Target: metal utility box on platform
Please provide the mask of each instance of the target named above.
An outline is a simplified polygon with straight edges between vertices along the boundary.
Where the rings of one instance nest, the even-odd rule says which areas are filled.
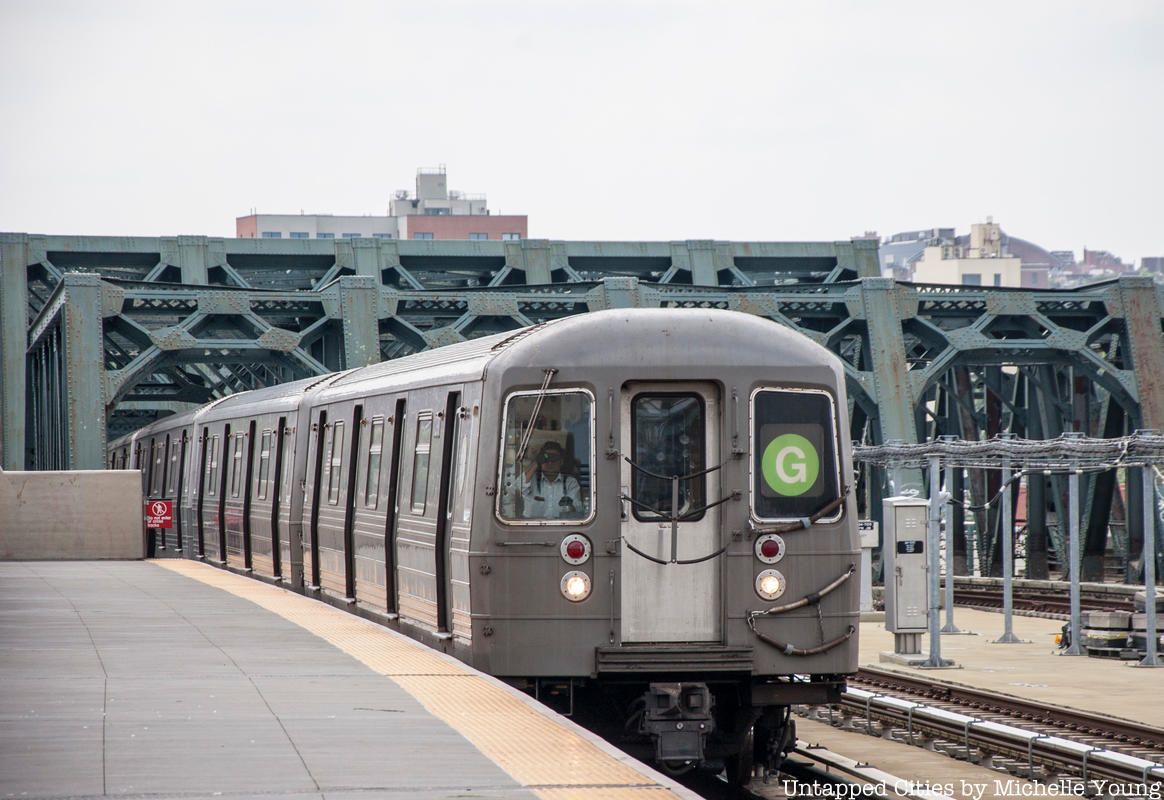
[[[891,497],[883,500],[883,514],[884,534],[882,553],[884,568],[885,622],[887,630],[896,634],[912,634],[918,637],[927,630],[928,620],[927,551],[927,501],[910,497]]]
[[[860,556],[860,611],[864,620],[866,614],[874,613],[872,585],[872,552],[877,549],[879,542],[879,523],[872,520],[858,520],[858,527],[861,551]]]

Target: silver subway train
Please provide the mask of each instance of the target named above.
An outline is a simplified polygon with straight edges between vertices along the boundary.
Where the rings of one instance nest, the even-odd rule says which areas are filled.
[[[725,764],[735,779],[746,780],[756,762],[773,768],[791,745],[790,704],[836,701],[857,664],[858,542],[843,367],[833,354],[794,331],[751,315],[709,309],[634,309],[594,312],[432,350],[372,366],[225,397],[196,410],[164,418],[110,445],[110,467],[141,469],[147,498],[175,501],[174,527],[154,532],[158,548],[277,582],[383,622],[570,710],[618,717],[624,745],[672,770]]]

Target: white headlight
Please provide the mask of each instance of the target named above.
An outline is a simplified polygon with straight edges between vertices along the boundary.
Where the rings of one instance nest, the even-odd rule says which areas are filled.
[[[571,571],[562,576],[560,587],[563,596],[573,602],[580,602],[586,599],[591,591],[591,580],[585,572],[577,571]]]
[[[778,571],[769,569],[761,571],[756,577],[755,590],[762,599],[770,601],[777,599],[784,593],[786,586],[786,581],[783,575]]]

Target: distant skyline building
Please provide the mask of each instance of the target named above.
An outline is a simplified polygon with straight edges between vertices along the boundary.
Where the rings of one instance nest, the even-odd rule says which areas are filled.
[[[255,213],[236,218],[236,234],[237,238],[304,239],[368,238],[426,240],[519,240],[528,238],[528,215],[494,215],[489,212],[485,194],[472,194],[448,189],[446,167],[417,169],[415,193],[399,189],[390,203],[388,215],[280,214]]]
[[[1048,251],[1038,245],[1008,234],[988,216],[986,222],[973,224],[969,235],[958,236],[954,228],[932,228],[896,233],[883,240],[879,249],[882,273],[898,280],[924,283],[1051,288],[1053,275],[1071,272],[1076,261],[1071,251]]]

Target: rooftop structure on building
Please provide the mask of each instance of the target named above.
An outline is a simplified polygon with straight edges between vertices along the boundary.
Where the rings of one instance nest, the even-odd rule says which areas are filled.
[[[1034,243],[1007,233],[988,216],[984,223],[974,223],[968,235],[957,235],[954,228],[932,228],[896,233],[882,241],[879,252],[883,274],[904,281],[935,283],[963,283],[1031,288],[1048,288],[1056,283],[1061,274],[1066,281],[1075,269],[1074,253],[1065,250],[1049,251]]]
[[[432,240],[518,240],[528,238],[528,217],[524,215],[496,215],[489,211],[485,195],[448,189],[446,167],[442,165],[436,168],[422,168],[417,170],[415,192],[398,190],[391,201],[388,215],[280,214],[253,213],[236,219],[237,238],[302,239],[368,238]]]
[[[1141,260],[1141,270],[1157,275],[1164,275],[1164,256],[1158,256],[1156,257],[1143,257]]]

